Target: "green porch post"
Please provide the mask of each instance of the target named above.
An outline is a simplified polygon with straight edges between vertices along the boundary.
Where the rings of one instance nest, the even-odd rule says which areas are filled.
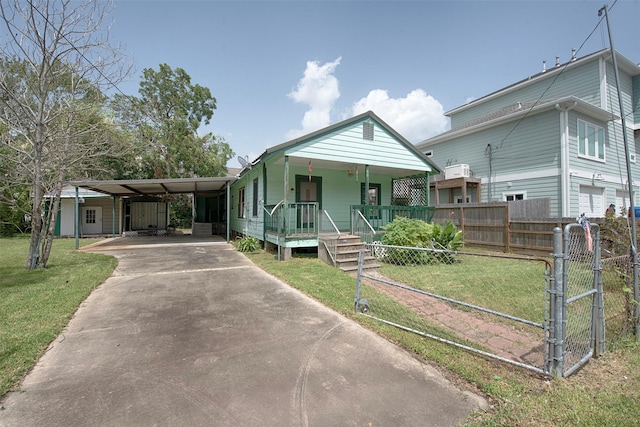
[[[425,186],[425,204],[426,206],[430,206],[430,193],[429,172],[425,172],[425,179],[426,181]]]
[[[370,177],[370,173],[369,166],[367,163],[365,166],[365,172],[364,195],[364,199],[363,203],[364,207],[364,212],[363,213],[366,219],[370,218],[369,211],[370,213],[369,202],[369,197]]]
[[[284,242],[286,242],[287,230],[288,225],[287,221],[289,213],[288,201],[289,185],[289,157],[285,155],[284,158],[284,189],[282,213],[283,218],[278,218],[278,241],[280,238],[280,227],[282,226],[283,237],[285,237]],[[278,260],[289,260],[291,257],[291,248],[281,248],[280,244],[278,244]]]

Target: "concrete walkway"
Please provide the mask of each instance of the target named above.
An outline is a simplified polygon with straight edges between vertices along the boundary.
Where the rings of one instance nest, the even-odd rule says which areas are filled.
[[[0,411],[0,426],[325,426],[332,425],[389,426],[410,425],[455,426],[478,408],[486,407],[486,402],[476,395],[456,389],[434,369],[415,360],[409,354],[263,272],[225,242],[188,236],[121,238],[89,249],[118,257],[120,263],[112,276],[91,294],[62,333],[17,390],[6,396]]]

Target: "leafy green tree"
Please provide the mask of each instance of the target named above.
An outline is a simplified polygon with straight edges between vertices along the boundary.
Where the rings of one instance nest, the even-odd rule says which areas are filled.
[[[26,217],[30,220],[30,245],[26,265],[27,269],[46,268],[51,248],[62,188],[67,180],[92,175],[105,157],[119,157],[125,150],[117,128],[104,112],[103,90],[120,82],[128,73],[118,49],[109,45],[102,21],[109,12],[110,4],[90,1],[7,0],[0,2],[0,25],[4,26],[2,54],[0,58],[0,121],[4,129],[0,135],[2,147],[0,166],[3,178],[0,184],[0,198],[13,207],[20,205],[12,198],[20,188],[29,188],[30,204]]]
[[[123,177],[154,178],[179,178],[201,176],[222,176],[226,174],[226,163],[233,156],[233,152],[227,142],[222,138],[209,133],[203,136],[198,134],[198,129],[203,125],[209,124],[216,108],[216,101],[208,88],[191,83],[191,78],[183,68],[173,69],[166,64],[160,64],[158,70],[144,69],[139,90],[139,97],[133,96],[116,95],[113,108],[122,123],[126,123],[132,133],[136,135],[138,148],[126,166],[120,168]]]

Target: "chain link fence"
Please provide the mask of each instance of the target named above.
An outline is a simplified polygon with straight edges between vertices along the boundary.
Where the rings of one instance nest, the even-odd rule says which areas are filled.
[[[360,254],[354,308],[365,316],[424,336],[548,375],[569,376],[593,356],[602,354],[605,342],[603,288],[603,277],[612,279],[608,287],[624,291],[609,293],[607,297],[612,306],[625,308],[611,310],[609,332],[617,336],[630,326],[628,280],[628,258],[625,263],[622,258],[604,263],[600,260],[599,227],[571,224],[554,230],[554,253],[547,259],[478,252],[453,252],[436,246],[417,248],[375,244],[367,244]],[[373,255],[380,267],[374,270],[364,269],[365,254]]]
[[[633,312],[634,303],[633,298],[633,270],[632,259],[630,255],[622,255],[624,256],[611,257],[602,259],[602,274],[604,305],[605,325],[605,333],[607,345],[616,343],[627,337],[632,336],[634,331]]]
[[[604,344],[604,336],[603,331],[597,329],[602,325],[595,319],[602,319],[603,309],[601,298],[601,270],[599,238],[599,226],[572,224],[565,227],[564,238],[564,254],[563,273],[564,293],[562,303],[563,307],[559,319],[564,322],[563,326],[564,330],[558,334],[558,340],[563,340],[562,354],[558,354],[557,359],[562,361],[557,367],[566,377],[586,362],[594,353],[594,348],[602,348]]]
[[[551,261],[545,259],[470,252],[451,252],[435,246],[427,248],[413,248],[375,244],[368,244],[361,254],[367,252],[375,256],[380,267],[375,270],[359,270],[355,302],[355,308],[367,316],[410,331],[539,372],[545,372],[548,363],[545,340],[548,334],[547,326]]]

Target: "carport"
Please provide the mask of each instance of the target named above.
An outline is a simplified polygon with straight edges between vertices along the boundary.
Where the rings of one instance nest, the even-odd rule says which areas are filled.
[[[68,183],[75,188],[74,231],[76,242],[76,250],[79,246],[80,201],[79,188],[87,189],[112,196],[112,223],[111,232],[112,236],[119,234],[123,226],[118,231],[116,218],[120,218],[122,223],[122,212],[118,212],[118,199],[123,200],[143,196],[161,196],[166,197],[173,194],[192,194],[194,198],[194,206],[197,194],[204,197],[216,195],[218,201],[224,201],[224,215],[219,216],[224,219],[224,227],[226,231],[226,241],[230,240],[229,218],[230,206],[230,197],[229,186],[238,178],[230,176],[224,177],[192,178],[154,179],[122,180],[75,180]],[[169,212],[166,208],[167,223]]]

